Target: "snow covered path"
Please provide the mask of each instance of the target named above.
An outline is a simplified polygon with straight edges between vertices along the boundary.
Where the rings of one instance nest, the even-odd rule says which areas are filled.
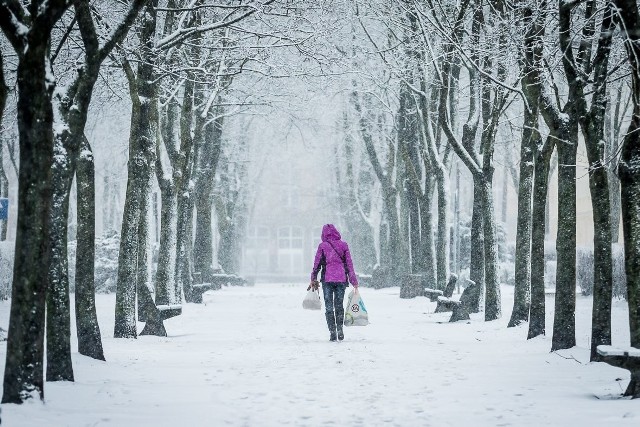
[[[509,288],[503,288],[503,319],[485,324],[477,315],[470,323],[448,324],[449,313],[432,314],[436,304],[422,298],[399,300],[399,288],[361,291],[372,320],[370,326],[345,328],[345,342],[329,343],[323,312],[303,311],[304,285],[259,284],[254,287],[227,288],[205,295],[205,305],[187,305],[182,316],[166,321],[169,338],[141,337],[137,340],[112,339],[114,295],[98,295],[98,311],[107,360],[106,364],[73,354],[76,383],[46,383],[46,404],[2,405],[2,426],[304,426],[545,426],[640,426],[640,402],[617,398],[628,382],[628,373],[603,364],[588,364],[590,299],[578,297],[578,347],[558,354],[549,353],[550,336],[526,342],[526,326],[506,329],[512,297]],[[628,345],[625,301],[614,301],[614,345]],[[8,326],[8,302],[0,302],[0,326]],[[0,359],[5,360],[6,343],[0,343]],[[546,328],[551,331],[551,317]]]

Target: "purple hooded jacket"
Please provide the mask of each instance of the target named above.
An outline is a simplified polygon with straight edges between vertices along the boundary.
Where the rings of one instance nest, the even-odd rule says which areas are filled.
[[[320,282],[334,282],[345,283],[349,282],[355,287],[359,286],[349,249],[347,243],[341,240],[341,235],[333,224],[327,224],[323,226],[321,237],[322,242],[319,245],[315,257],[313,269],[311,275],[311,281],[316,280],[319,270],[324,266],[321,276]],[[345,270],[345,262],[348,273],[348,278]]]

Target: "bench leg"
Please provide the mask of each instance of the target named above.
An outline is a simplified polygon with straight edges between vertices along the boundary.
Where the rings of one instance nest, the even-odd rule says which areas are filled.
[[[464,304],[460,304],[462,305],[456,306],[453,309],[452,315],[450,319],[450,322],[455,322],[461,320],[470,320],[470,318],[469,313],[467,308]]]
[[[630,371],[631,375],[631,379],[629,384],[623,396],[630,396],[633,398],[640,398],[640,371]]]
[[[140,335],[167,336],[167,333],[163,323],[161,315],[159,309],[155,308],[148,311],[146,318],[146,322],[144,327],[140,334]]]
[[[437,305],[435,309],[434,313],[450,312],[453,310],[445,306],[438,301]]]

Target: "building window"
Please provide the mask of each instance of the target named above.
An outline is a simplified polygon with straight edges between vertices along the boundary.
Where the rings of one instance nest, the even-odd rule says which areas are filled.
[[[303,261],[303,229],[300,227],[288,226],[290,227],[282,227],[278,228],[278,269],[281,274],[292,275],[302,274],[306,270]]]

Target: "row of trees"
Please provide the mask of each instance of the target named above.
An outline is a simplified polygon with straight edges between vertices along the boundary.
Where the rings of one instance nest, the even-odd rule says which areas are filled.
[[[460,196],[451,190],[451,170],[473,187],[468,279],[473,280],[473,311],[484,311],[486,321],[502,317],[498,272],[497,223],[493,198],[495,151],[520,151],[517,167],[518,215],[515,263],[515,298],[509,326],[529,321],[529,338],[545,333],[544,266],[545,211],[553,153],[557,153],[558,183],[557,279],[552,350],[575,346],[576,171],[578,142],[585,141],[595,230],[592,359],[597,345],[611,343],[611,245],[621,211],[624,235],[631,345],[640,347],[639,223],[637,204],[640,188],[637,132],[640,104],[638,60],[640,13],[632,0],[519,0],[463,0],[455,3],[430,0],[299,2],[280,0],[212,2],[205,0],[137,0],[93,3],[81,0],[1,0],[0,25],[18,65],[8,72],[0,60],[0,119],[4,110],[8,81],[15,81],[19,142],[18,215],[10,326],[2,402],[18,402],[43,393],[44,339],[46,333],[47,380],[72,380],[67,242],[71,190],[74,180],[77,188],[76,317],[80,354],[104,360],[94,301],[95,173],[91,143],[85,135],[89,108],[106,63],[123,71],[131,104],[127,181],[120,237],[114,337],[136,338],[136,316],[147,323],[142,333],[165,335],[163,319],[180,313],[182,300],[194,301],[193,272],[207,273],[213,265],[211,216],[216,214],[220,241],[217,260],[227,272],[237,269],[239,242],[246,220],[248,163],[240,160],[246,151],[246,132],[238,132],[231,147],[224,144],[230,118],[249,110],[253,104],[267,104],[274,77],[297,75],[330,77],[343,101],[337,124],[344,137],[336,150],[340,210],[362,258],[381,265],[376,274],[395,282],[410,272],[423,274],[430,286],[443,289],[450,277],[451,254],[459,254]],[[152,187],[160,189],[161,224],[157,271],[151,272],[148,213]],[[625,134],[625,99],[629,94],[632,112],[629,128]],[[291,66],[293,56],[305,58],[303,69]],[[505,140],[515,129],[517,144]]]
[[[128,153],[128,177],[120,237],[114,337],[136,338],[136,300],[139,320],[147,321],[143,333],[165,335],[162,319],[179,313],[182,300],[193,301],[192,282],[195,270],[205,274],[212,269],[212,210],[219,213],[220,263],[228,272],[237,269],[238,245],[236,237],[243,226],[246,192],[241,191],[248,177],[242,134],[228,147],[224,147],[223,130],[229,119],[258,105],[271,74],[288,72],[270,61],[272,53],[284,50],[305,52],[304,45],[315,33],[314,22],[304,17],[302,11],[315,10],[322,17],[324,8],[312,5],[305,8],[285,0],[236,2],[133,0],[129,2],[92,2],[80,0],[30,1],[0,1],[0,25],[13,50],[2,48],[2,57],[16,58],[16,69],[0,68],[3,108],[8,82],[15,82],[19,154],[17,233],[10,322],[2,402],[21,402],[33,396],[44,397],[44,340],[46,332],[47,381],[74,381],[70,345],[69,269],[67,254],[70,194],[75,179],[77,212],[77,245],[75,265],[76,313],[79,353],[104,360],[94,301],[95,233],[95,169],[91,143],[84,135],[91,102],[105,70],[119,68],[125,76],[132,109]],[[161,224],[157,271],[151,272],[148,220],[151,190],[159,187],[161,198]],[[119,74],[110,72],[102,83],[120,86]]]
[[[564,1],[524,0],[515,2],[468,0],[457,2],[399,0],[391,2],[355,2],[350,10],[350,43],[344,50],[345,61],[356,71],[344,108],[343,180],[356,183],[345,188],[374,187],[344,195],[354,201],[343,214],[351,229],[368,228],[382,235],[380,262],[392,276],[389,281],[397,283],[408,272],[423,274],[431,287],[444,289],[449,276],[452,239],[455,246],[460,222],[454,223],[453,240],[450,233],[451,213],[458,214],[457,198],[452,199],[451,173],[455,158],[467,170],[463,174],[473,185],[470,278],[475,284],[475,312],[483,306],[486,321],[501,317],[498,271],[496,216],[493,195],[496,148],[506,152],[519,149],[514,175],[519,199],[515,255],[515,297],[509,327],[529,321],[528,339],[545,333],[545,216],[553,154],[557,153],[558,185],[557,269],[552,351],[575,346],[576,242],[576,188],[579,142],[586,147],[594,229],[594,286],[591,357],[597,359],[596,346],[611,343],[612,243],[617,240],[620,216],[623,223],[631,344],[638,347],[639,315],[635,218],[637,97],[637,4],[632,1]],[[381,219],[368,212],[380,198],[384,204]],[[353,154],[353,140],[361,141],[363,155]],[[514,129],[519,130],[516,143],[504,141]],[[632,114],[629,120],[626,99],[630,99]]]

